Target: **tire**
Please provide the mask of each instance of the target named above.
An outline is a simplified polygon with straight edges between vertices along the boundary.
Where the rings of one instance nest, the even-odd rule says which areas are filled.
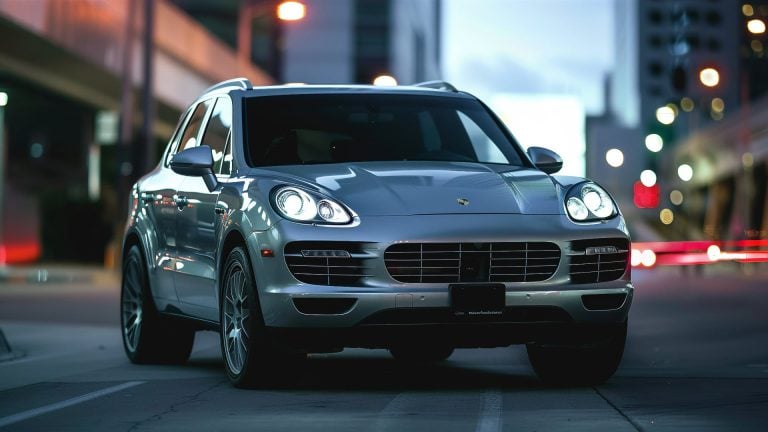
[[[271,342],[266,331],[251,266],[246,251],[241,247],[236,247],[229,254],[225,263],[220,292],[220,325],[222,356],[224,360],[226,374],[229,380],[235,387],[246,388],[266,387],[277,385],[282,377],[281,371],[289,365],[290,361],[301,356],[281,356],[282,351]]]
[[[139,364],[181,364],[188,360],[194,341],[195,329],[181,320],[163,316],[156,310],[149,285],[145,262],[138,246],[134,245],[129,250],[124,259],[121,289],[121,325],[124,350],[131,362]]]
[[[441,362],[446,360],[451,356],[454,351],[453,347],[438,345],[428,345],[422,346],[409,345],[405,346],[390,347],[389,352],[396,360],[409,363],[420,363],[424,364]]]
[[[542,346],[534,344],[527,344],[527,351],[530,362],[534,370],[541,380],[551,385],[596,385],[604,382],[614,374],[620,363],[623,355],[627,332],[627,323],[625,322],[606,340],[593,344],[577,347]]]

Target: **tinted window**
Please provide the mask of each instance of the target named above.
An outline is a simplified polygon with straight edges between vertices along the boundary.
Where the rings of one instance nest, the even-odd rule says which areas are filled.
[[[401,94],[395,95],[348,94],[344,95],[299,95],[250,98],[246,101],[247,143],[251,165],[258,166],[365,161],[417,160],[422,161],[461,161],[523,165],[519,152],[484,107],[475,100],[460,98]]]
[[[188,110],[180,119],[175,131],[165,151],[165,161],[164,163],[167,168],[170,161],[171,157],[174,153],[173,150],[179,142],[183,125],[184,125],[186,118],[189,117],[190,113]]]
[[[214,165],[214,172],[219,173],[222,165],[226,148],[226,143],[230,132],[230,128],[232,121],[232,111],[230,101],[226,98],[218,98],[215,105],[211,116],[207,124],[206,129],[202,138],[202,144],[211,147],[213,155]]]
[[[198,104],[193,113],[182,136],[177,152],[184,150],[186,148],[190,148],[196,146],[198,142],[196,142],[199,129],[206,113],[207,109],[211,102],[212,101],[206,101]]]

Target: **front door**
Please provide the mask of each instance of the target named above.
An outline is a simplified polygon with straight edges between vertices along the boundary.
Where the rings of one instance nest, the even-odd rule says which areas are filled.
[[[175,286],[182,310],[186,313],[213,321],[218,321],[218,298],[216,286],[216,263],[218,239],[221,235],[223,215],[217,205],[220,187],[213,191],[209,191],[201,177],[187,177],[177,192],[178,198],[184,205],[179,211],[177,218],[177,260],[175,278]],[[220,181],[229,176],[224,163],[228,146],[231,122],[231,101],[225,97],[216,98],[214,107],[201,138],[201,144],[212,148],[214,163],[214,170]]]

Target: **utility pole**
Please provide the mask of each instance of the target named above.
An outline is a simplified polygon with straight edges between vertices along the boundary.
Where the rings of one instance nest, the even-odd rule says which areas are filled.
[[[127,0],[126,26],[123,43],[122,76],[120,123],[120,136],[117,149],[116,184],[116,191],[119,198],[118,207],[120,211],[120,217],[124,214],[126,197],[132,172],[137,168],[132,165],[133,159],[132,155],[134,100],[133,77],[132,72],[134,48],[136,4],[136,0]]]
[[[154,33],[154,16],[155,0],[144,0],[144,24],[143,47],[143,81],[142,104],[143,118],[141,132],[141,136],[143,149],[138,168],[142,174],[150,170],[154,162],[156,152],[156,148],[154,136],[154,121],[155,111],[153,83]]]

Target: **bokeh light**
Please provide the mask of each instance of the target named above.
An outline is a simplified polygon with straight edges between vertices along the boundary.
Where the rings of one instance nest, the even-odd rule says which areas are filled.
[[[675,205],[680,205],[683,203],[684,197],[681,191],[677,190],[672,190],[670,193],[670,202]]]
[[[376,77],[373,81],[373,85],[378,86],[397,86],[397,82],[395,78],[389,75],[381,75]]]
[[[725,107],[724,102],[721,98],[714,98],[711,102],[711,107],[713,111],[717,112],[721,112],[723,111]]]
[[[766,32],[766,26],[765,22],[760,19],[753,19],[747,22],[747,27],[748,31],[753,34],[762,34]]]
[[[719,72],[715,69],[711,67],[708,67],[701,70],[699,76],[700,80],[702,84],[708,87],[714,87],[718,85],[720,81],[720,76]]]
[[[615,167],[619,167],[623,165],[624,161],[624,155],[622,151],[616,148],[612,148],[606,152],[606,161],[610,166]]]
[[[687,164],[681,164],[678,168],[677,172],[680,179],[684,181],[690,181],[693,177],[693,170],[691,166]]]
[[[657,176],[655,172],[651,170],[643,170],[640,175],[640,180],[643,185],[647,187],[651,187],[655,185],[657,180]]]
[[[710,261],[716,261],[720,259],[721,253],[721,249],[716,245],[710,245],[707,249],[707,256]]]
[[[663,124],[668,125],[673,123],[675,119],[675,111],[671,107],[667,106],[662,106],[664,107],[659,107],[656,111],[656,117],[659,122]]]
[[[648,134],[645,139],[645,145],[647,149],[653,152],[658,152],[662,150],[663,146],[663,140],[661,136],[657,134]]]
[[[692,99],[688,97],[685,97],[681,99],[680,105],[683,111],[688,112],[690,112],[694,109],[695,105]]]
[[[662,223],[666,225],[673,223],[674,219],[674,214],[671,209],[666,208],[661,210],[659,216]]]
[[[296,1],[285,1],[278,5],[277,10],[277,15],[279,19],[286,21],[295,21],[303,19],[306,15],[306,7],[303,3]]]

